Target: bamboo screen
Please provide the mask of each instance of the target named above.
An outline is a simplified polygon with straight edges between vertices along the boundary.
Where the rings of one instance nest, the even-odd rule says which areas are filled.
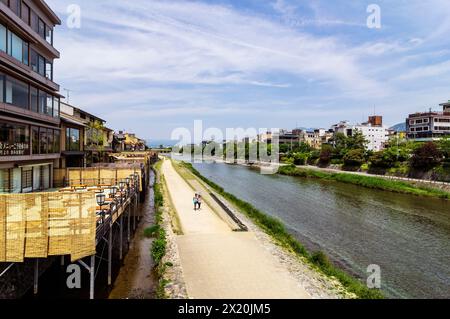
[[[139,188],[142,193],[143,189],[141,169],[133,168],[89,168],[85,169],[75,168],[68,169],[69,182],[69,186],[84,185],[89,187],[93,186],[97,186],[101,184],[109,183],[113,185],[117,185],[120,181],[136,173],[139,175]]]
[[[73,261],[95,254],[96,246],[96,205],[95,193],[50,193],[14,194],[0,195],[0,262],[23,262],[25,258],[45,258],[49,256],[70,255]]]

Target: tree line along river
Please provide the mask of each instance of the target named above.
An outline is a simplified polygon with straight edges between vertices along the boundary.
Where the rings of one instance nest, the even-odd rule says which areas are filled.
[[[245,167],[222,164],[196,163],[195,168],[207,178],[223,187],[228,192],[250,203],[262,211],[282,221],[286,226],[287,230],[310,250],[322,250],[337,264],[356,277],[367,279],[367,266],[375,264],[381,267],[381,283],[384,294],[391,298],[450,298],[450,202],[444,200],[418,197],[365,188],[358,186],[335,182],[276,175],[261,175],[258,170]]]

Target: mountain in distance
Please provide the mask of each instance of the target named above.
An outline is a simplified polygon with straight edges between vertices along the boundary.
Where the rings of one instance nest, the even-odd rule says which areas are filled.
[[[406,130],[406,123],[404,122],[402,123],[400,123],[395,125],[390,128],[390,129],[395,131],[398,132],[405,132]]]
[[[176,145],[179,141],[167,139],[151,139],[146,141],[147,142],[147,146],[151,148],[159,148],[161,145],[165,147],[172,147]]]

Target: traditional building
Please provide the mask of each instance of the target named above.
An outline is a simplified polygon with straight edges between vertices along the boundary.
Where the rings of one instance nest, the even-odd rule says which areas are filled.
[[[60,159],[60,124],[59,85],[53,81],[53,61],[61,56],[53,46],[53,31],[55,26],[61,24],[60,20],[43,0],[1,0],[0,5],[0,192],[7,193],[23,193],[48,189],[52,187],[52,175],[53,167]]]

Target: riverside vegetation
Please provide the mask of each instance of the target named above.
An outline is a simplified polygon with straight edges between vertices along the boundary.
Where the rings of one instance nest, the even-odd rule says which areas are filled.
[[[327,276],[336,278],[350,293],[354,293],[358,298],[365,299],[382,299],[384,297],[380,290],[374,289],[370,289],[357,279],[352,277],[332,264],[327,256],[322,252],[310,252],[288,232],[282,222],[268,215],[257,209],[250,204],[225,191],[222,187],[209,180],[196,170],[190,163],[182,162],[183,166],[208,185],[227,200],[236,206],[239,210],[250,218],[262,229],[284,247],[292,251],[308,263],[313,267]]]
[[[279,168],[278,173],[282,175],[295,176],[307,178],[315,178],[329,180],[358,185],[369,188],[414,195],[419,196],[435,197],[445,199],[450,199],[450,193],[442,190],[426,187],[416,186],[406,182],[385,179],[377,177],[360,175],[345,173],[332,173],[309,169],[292,165],[284,166]]]
[[[169,263],[162,264],[162,260],[166,253],[167,241],[165,229],[162,227],[163,219],[163,213],[164,199],[161,187],[162,187],[160,170],[162,162],[158,162],[153,169],[155,173],[155,182],[153,186],[154,198],[155,220],[155,225],[144,230],[144,236],[154,238],[154,240],[152,244],[151,253],[152,258],[155,264],[155,269],[158,276],[159,284],[156,293],[156,297],[160,299],[165,298],[165,294],[164,289],[168,282],[164,277],[166,270],[166,268],[171,266]]]

